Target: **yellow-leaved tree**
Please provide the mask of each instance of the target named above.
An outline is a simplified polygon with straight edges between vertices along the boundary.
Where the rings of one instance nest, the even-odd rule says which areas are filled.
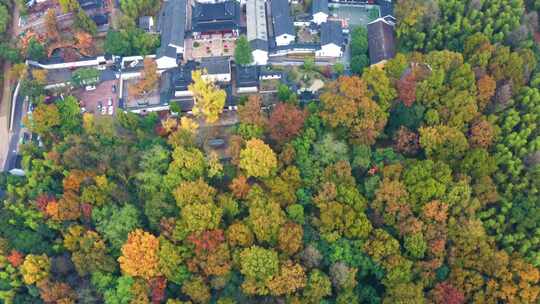
[[[240,161],[239,166],[246,172],[246,176],[260,177],[263,178],[268,177],[274,173],[277,166],[277,159],[275,154],[271,148],[262,141],[258,139],[251,139],[246,144],[246,148],[240,152]]]
[[[204,118],[206,122],[213,123],[218,120],[225,104],[226,96],[226,92],[218,87],[212,82],[203,78],[203,71],[197,70],[192,73],[193,82],[188,89],[194,94],[194,102],[193,113],[198,117]]]
[[[123,273],[131,276],[144,278],[148,280],[159,275],[159,268],[158,264],[159,260],[158,254],[159,246],[159,240],[153,235],[140,229],[137,229],[129,233],[128,239],[121,249],[122,255],[118,259],[121,269]]]
[[[24,283],[29,285],[34,283],[39,282],[45,279],[49,276],[49,272],[51,267],[51,263],[49,258],[46,254],[37,255],[30,254],[26,256],[24,261],[21,267],[21,271],[23,278]]]

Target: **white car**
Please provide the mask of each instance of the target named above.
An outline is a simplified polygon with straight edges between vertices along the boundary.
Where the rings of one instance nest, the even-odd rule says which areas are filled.
[[[108,113],[109,115],[113,115],[114,111],[114,107],[113,106],[109,106],[108,109]]]
[[[105,106],[104,105],[101,109],[101,114],[104,115],[105,115],[107,111],[107,107]]]
[[[112,106],[113,105],[113,101],[111,97],[109,97],[108,102],[108,106]]]

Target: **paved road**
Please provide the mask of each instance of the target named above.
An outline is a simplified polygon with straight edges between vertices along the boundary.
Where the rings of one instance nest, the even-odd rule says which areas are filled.
[[[11,106],[12,92],[11,79],[9,79],[8,72],[12,65],[8,62],[4,62],[3,71],[4,79],[2,97],[0,101],[0,171],[3,171],[4,165],[10,157],[9,149],[11,145],[11,134],[9,131],[9,124],[11,112]],[[7,34],[10,37],[15,37],[15,33],[19,33],[19,12],[15,4],[12,14],[12,23]],[[22,116],[22,113],[18,114]]]
[[[18,151],[18,146],[21,136],[21,131],[22,119],[24,110],[23,109],[24,99],[20,94],[16,101],[15,108],[14,118],[13,123],[13,128],[11,133],[11,137],[9,143],[8,152],[5,163],[4,167],[4,171],[8,171],[14,168]]]

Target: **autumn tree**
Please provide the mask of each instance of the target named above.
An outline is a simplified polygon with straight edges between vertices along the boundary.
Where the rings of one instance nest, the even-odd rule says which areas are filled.
[[[290,260],[280,265],[280,269],[279,274],[272,277],[267,283],[268,288],[271,294],[275,296],[288,295],[292,294],[296,291],[305,287],[307,282],[307,278],[304,270],[301,265],[292,263]]]
[[[418,151],[420,147],[419,144],[419,138],[418,134],[407,129],[406,127],[402,126],[398,131],[395,136],[395,146],[396,150],[402,153],[409,155],[415,155]]]
[[[340,127],[348,131],[351,142],[355,143],[370,144],[374,143],[386,124],[388,114],[374,101],[370,98],[366,83],[361,79],[357,77],[348,77],[342,76],[336,81],[329,84],[326,91],[321,96],[322,107],[321,116],[331,127]]]
[[[155,236],[140,229],[137,229],[128,235],[128,241],[121,247],[122,255],[118,259],[122,272],[128,275],[141,277],[148,280],[159,275],[158,260],[159,241]]]
[[[25,257],[23,264],[21,266],[21,273],[23,277],[23,281],[27,284],[33,284],[41,281],[45,279],[49,276],[49,272],[51,267],[51,263],[49,258],[46,254],[38,255],[30,254]]]
[[[292,255],[299,251],[302,247],[303,231],[302,227],[298,224],[292,222],[288,222],[280,228],[278,239],[278,248],[283,252],[288,255]]]
[[[247,181],[246,177],[242,175],[240,175],[233,179],[230,184],[229,187],[234,195],[238,198],[241,199],[246,197],[249,192],[250,186]]]
[[[6,258],[9,263],[14,267],[19,267],[24,261],[24,255],[16,250],[12,250],[8,256]]]
[[[168,280],[177,284],[182,284],[189,276],[189,272],[185,264],[188,253],[188,247],[174,244],[163,236],[159,237],[160,246],[158,254],[159,258],[159,272],[165,276]]]
[[[193,82],[189,86],[189,90],[194,94],[194,102],[193,113],[198,117],[202,118],[209,123],[213,123],[218,120],[225,104],[226,94],[224,90],[220,89],[213,83],[204,78],[203,71],[197,70],[192,73]]]
[[[398,80],[397,85],[397,89],[399,98],[405,105],[409,107],[415,102],[416,98],[416,81],[415,76],[412,72],[406,75],[405,75],[400,79]]]
[[[357,269],[349,267],[345,263],[341,262],[337,262],[330,267],[329,273],[331,280],[333,286],[339,290],[344,290],[354,288],[356,284],[356,277]]]
[[[157,72],[157,63],[152,58],[146,57],[143,62],[144,66],[141,75],[140,80],[134,85],[130,87],[130,94],[137,96],[141,98],[146,98],[156,89],[159,82],[159,75]]]
[[[83,227],[78,225],[75,225],[70,227],[64,237],[64,246],[73,253],[71,258],[79,275],[83,276],[96,271],[111,271],[114,267],[114,260],[107,254],[107,247],[105,243],[98,234],[94,231],[89,230],[85,231]]]
[[[332,289],[331,282],[329,278],[325,273],[318,269],[314,269],[309,275],[307,285],[303,292],[303,295],[309,303],[319,303],[323,298],[331,295]]]
[[[201,179],[192,182],[188,181],[182,182],[176,189],[173,194],[176,200],[178,207],[182,208],[188,205],[197,204],[214,203],[214,198],[217,192],[214,188],[210,186]]]
[[[48,71],[44,69],[33,69],[31,73],[32,74],[32,78],[39,84],[41,85],[45,85],[47,82]]]
[[[164,183],[165,187],[172,190],[184,180],[195,180],[204,176],[206,165],[206,160],[202,152],[195,148],[187,148],[179,146],[172,151],[172,161],[169,166],[167,173],[164,177]]]
[[[304,123],[306,113],[293,105],[285,103],[278,103],[271,113],[269,120],[269,127],[270,137],[279,144],[282,144],[290,140],[299,133]]]
[[[368,87],[368,96],[372,98],[383,111],[387,111],[390,107],[393,100],[397,97],[397,93],[389,78],[383,69],[375,66],[365,69],[362,75],[362,79]]]
[[[45,303],[75,303],[76,293],[72,289],[67,283],[59,282],[52,282],[45,280],[38,283],[38,286],[41,298]]]
[[[80,6],[79,2],[75,0],[59,0],[59,3],[61,8],[64,13],[73,12],[79,10]]]
[[[479,79],[477,80],[478,94],[478,105],[480,110],[483,111],[487,106],[491,99],[495,94],[496,86],[496,82],[492,77],[488,75],[484,75]]]
[[[449,160],[461,157],[468,148],[468,143],[464,134],[460,131],[454,128],[442,125],[420,128],[420,145],[424,150],[428,156],[436,159],[448,161]]]
[[[252,187],[247,199],[249,207],[249,215],[247,219],[247,223],[254,234],[258,242],[265,242],[274,244],[277,241],[280,227],[286,222],[286,216],[279,203],[273,199],[267,197],[260,186],[257,185]]]
[[[236,247],[238,246],[243,247],[248,247],[252,245],[254,241],[254,237],[253,233],[248,226],[241,222],[235,222],[228,227],[226,234],[227,240],[231,246]]]
[[[185,283],[182,287],[182,292],[190,297],[193,302],[198,303],[208,303],[211,297],[210,290],[208,285],[200,276],[196,276],[191,279]]]
[[[32,131],[37,133],[41,135],[47,135],[51,133],[54,127],[60,126],[60,114],[56,105],[52,104],[39,104],[35,109],[32,114],[32,119],[26,118],[24,119],[28,122],[27,126],[28,125]]]
[[[215,193],[215,189],[207,185],[201,180],[194,182],[182,182],[175,192],[177,203],[181,209],[181,216],[176,222],[173,235],[174,239],[184,239],[192,233],[199,233],[208,230],[218,229],[223,213],[223,209],[215,203],[213,196]],[[198,192],[200,194],[194,194]]]
[[[448,282],[443,282],[436,285],[432,292],[435,303],[440,304],[461,304],[465,303],[465,298],[463,294]]]
[[[263,294],[267,293],[265,283],[266,285],[266,281],[279,272],[279,263],[277,253],[271,249],[267,249],[257,246],[253,246],[249,248],[243,249],[240,254],[240,271],[245,277],[242,287],[247,294]]]
[[[469,144],[470,142],[471,147],[476,148],[489,148],[493,142],[496,134],[496,130],[495,126],[485,118],[481,117],[474,122],[473,123],[470,129]]]
[[[22,79],[28,76],[28,68],[26,64],[24,63],[15,63],[11,68],[8,73],[9,78],[13,80],[13,81],[17,81]]]
[[[75,33],[76,45],[75,45],[80,51],[80,52],[88,55],[92,54],[92,53],[94,46],[93,36],[85,32],[80,31]]]
[[[53,9],[48,9],[45,14],[45,26],[48,38],[53,41],[57,41],[60,39],[60,35],[58,25],[56,14],[56,11]]]
[[[246,143],[246,147],[240,153],[240,160],[239,167],[245,171],[247,176],[259,177],[263,178],[268,177],[273,174],[277,166],[277,159],[275,154],[269,146],[259,139],[251,139]]]
[[[247,102],[243,105],[239,105],[238,110],[238,116],[241,123],[253,126],[262,132],[266,127],[268,123],[268,119],[263,113],[261,109],[262,107],[262,101],[260,95],[249,95]]]

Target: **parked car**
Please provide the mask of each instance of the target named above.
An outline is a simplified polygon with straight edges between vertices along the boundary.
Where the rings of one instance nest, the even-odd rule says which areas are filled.
[[[117,88],[116,85],[112,85],[112,93],[116,93]]]
[[[113,105],[113,101],[112,98],[109,97],[108,102],[108,106],[112,106]]]
[[[113,115],[114,111],[114,107],[113,106],[109,106],[108,109],[108,113],[109,115]]]
[[[96,87],[92,85],[88,85],[90,86],[86,86],[85,89],[87,91],[92,91],[96,89]]]
[[[20,144],[24,144],[27,143],[30,139],[30,134],[26,132],[24,132],[22,137],[20,137],[19,142]]]

